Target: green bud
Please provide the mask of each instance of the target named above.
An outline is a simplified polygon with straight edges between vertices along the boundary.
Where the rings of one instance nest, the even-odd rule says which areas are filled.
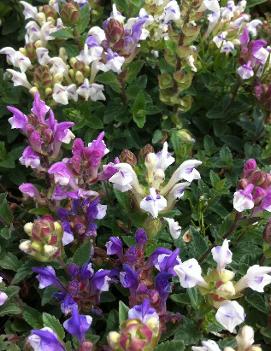
[[[174,86],[174,82],[172,76],[170,74],[166,73],[162,73],[159,77],[159,85],[160,89],[165,89],[172,88]]]

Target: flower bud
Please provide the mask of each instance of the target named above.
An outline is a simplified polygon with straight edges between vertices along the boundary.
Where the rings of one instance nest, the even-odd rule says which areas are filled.
[[[70,58],[69,62],[71,64],[69,65],[73,67],[76,63],[77,61],[77,59],[75,57],[71,57],[73,58]]]
[[[244,189],[248,186],[249,182],[247,179],[243,178],[238,182],[238,188],[240,189]]]
[[[154,153],[154,149],[152,145],[150,144],[146,144],[139,152],[138,156],[140,160],[144,160],[147,154],[148,155],[150,153]]]
[[[254,344],[254,331],[252,327],[248,326],[244,326],[239,332],[237,336],[236,335],[236,340],[239,348],[242,349],[246,350],[247,349]]]
[[[33,251],[41,252],[42,250],[42,244],[40,242],[36,241],[32,241],[31,244],[31,249],[35,250]]]
[[[160,89],[166,89],[170,88],[174,86],[174,81],[173,83],[172,75],[171,75],[167,73],[164,73],[159,76],[159,85]]]
[[[38,88],[35,86],[33,86],[30,90],[29,88],[29,92],[31,95],[35,95],[38,91]]]
[[[251,182],[255,185],[259,185],[259,186],[263,184],[265,182],[266,178],[266,176],[264,172],[259,171],[255,171],[252,175],[251,178]]]
[[[44,13],[43,12],[39,12],[36,17],[37,22],[41,25],[43,25],[46,21],[46,17]]]
[[[231,347],[226,347],[225,349],[224,347],[224,351],[236,351]]]
[[[54,246],[50,245],[44,245],[44,253],[45,255],[50,257],[54,255],[58,250],[58,248]]]
[[[123,24],[112,18],[111,19],[107,21],[105,28],[105,33],[107,38],[109,42],[114,43],[118,42],[123,36],[124,34],[124,29]]]
[[[55,19],[52,17],[48,17],[47,20],[47,22],[52,23],[50,24],[55,25]]]
[[[271,220],[269,220],[264,229],[263,236],[264,241],[271,245]]]
[[[231,281],[227,281],[227,282],[219,286],[216,290],[217,294],[221,297],[225,298],[226,299],[233,297],[235,294],[236,293],[235,290],[233,283]]]
[[[42,11],[45,13],[46,17],[50,17],[57,18],[57,13],[55,9],[49,4],[50,5],[44,5]]]
[[[262,348],[258,345],[254,345],[248,350],[251,351],[262,351]]]
[[[114,331],[111,331],[108,335],[107,339],[108,341],[109,346],[114,350],[117,346],[119,342],[120,336],[120,334]]]
[[[43,44],[41,40],[37,40],[34,45],[36,49],[37,48],[43,47]]]
[[[195,139],[191,136],[190,132],[184,129],[182,129],[178,131],[177,134],[178,137],[181,142],[190,143],[191,143],[191,144],[195,142]]]
[[[224,283],[225,283],[232,280],[233,279],[235,274],[234,273],[234,272],[224,269],[220,272],[219,273],[219,279]]]
[[[61,83],[63,80],[63,75],[60,73],[58,73],[54,75],[53,78],[54,83]]]
[[[63,61],[66,62],[67,62],[68,56],[65,48],[64,47],[60,47],[59,50],[59,57],[62,58]]]
[[[244,177],[247,177],[251,175],[251,173],[257,169],[257,164],[255,160],[254,159],[250,159],[246,161],[244,165],[243,171],[244,175]]]
[[[22,241],[19,245],[19,249],[25,253],[30,253],[31,251],[31,241],[29,240],[26,240]]]
[[[4,305],[8,298],[8,296],[5,292],[1,291],[0,292],[0,306]]]
[[[23,55],[27,56],[27,50],[26,49],[22,47],[23,48],[19,48],[19,50]]]
[[[183,70],[179,70],[173,74],[174,80],[177,82],[178,86],[184,90],[188,89],[191,85],[192,84],[193,74],[190,72],[184,72]]]
[[[65,26],[66,25],[72,25],[76,24],[79,20],[80,14],[78,5],[72,2],[67,2],[62,8],[60,14],[62,20]]]
[[[24,229],[25,233],[29,235],[30,236],[31,236],[33,227],[33,223],[31,222],[29,222],[24,225]]]
[[[131,166],[135,166],[137,163],[137,159],[133,152],[127,149],[123,149],[119,157],[120,161],[126,163],[130,164]]]
[[[75,79],[78,84],[82,84],[83,83],[85,78],[81,71],[76,71],[75,75]]]
[[[51,95],[53,91],[52,88],[48,87],[45,89],[45,95],[47,96]]]
[[[93,344],[89,341],[84,341],[81,345],[79,349],[79,351],[92,351],[93,349]]]

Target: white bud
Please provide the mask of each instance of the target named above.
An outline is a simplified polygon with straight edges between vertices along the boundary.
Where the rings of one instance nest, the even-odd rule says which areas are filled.
[[[239,348],[242,349],[246,350],[247,349],[254,344],[254,331],[252,327],[248,326],[244,326],[239,332],[237,336],[236,337],[237,343]]]
[[[46,255],[51,257],[52,256],[57,252],[58,248],[54,246],[50,245],[44,245],[44,252]]]
[[[33,227],[33,223],[31,222],[29,222],[24,225],[24,229],[25,233],[29,235],[30,236],[31,236]]]
[[[31,241],[29,240],[25,240],[21,242],[19,246],[19,249],[25,253],[27,253],[31,252]]]

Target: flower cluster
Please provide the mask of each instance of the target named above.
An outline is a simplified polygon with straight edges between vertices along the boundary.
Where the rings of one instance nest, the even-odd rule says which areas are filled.
[[[202,270],[197,260],[193,258],[186,261],[182,262],[174,268],[177,275],[183,288],[190,288],[198,286],[203,296],[207,296],[209,303],[213,305],[217,310],[215,317],[218,322],[227,330],[233,333],[236,327],[245,321],[245,312],[242,306],[236,301],[231,301],[241,296],[243,291],[248,288],[258,292],[264,292],[264,287],[271,283],[271,267],[255,265],[251,266],[243,277],[238,282],[233,282],[235,273],[224,268],[232,262],[232,253],[229,248],[229,241],[225,239],[222,245],[214,247],[211,252],[214,260],[217,264],[217,269],[210,271],[204,278],[202,275]]]
[[[132,308],[128,311],[128,319],[122,323],[121,327],[120,332],[115,332],[111,331],[108,335],[108,343],[112,351],[121,351],[136,350],[149,351],[153,350],[156,346],[158,342],[159,338],[159,317],[154,308],[152,308],[148,299],[145,299],[142,304],[137,305]]]
[[[260,346],[254,344],[254,331],[252,327],[248,326],[243,326],[239,331],[237,336],[236,337],[237,348],[236,350],[241,351],[260,351],[262,350]],[[215,341],[211,340],[205,340],[207,341],[202,341],[202,346],[194,346],[192,347],[192,351],[221,351],[220,347],[218,345]],[[230,347],[226,347],[225,346],[224,351],[235,351],[235,349],[236,348]]]
[[[21,241],[19,248],[24,252],[32,256],[37,260],[46,262],[57,258],[61,256],[63,247],[63,231],[62,227],[59,222],[55,221],[52,216],[47,215],[37,219],[32,223],[30,222],[25,224],[24,229],[25,233],[30,237],[30,239]]]
[[[249,14],[245,13],[245,9],[248,1],[242,0],[236,6],[234,1],[230,0],[225,7],[220,7],[218,0],[212,0],[205,3],[210,13],[208,16],[209,26],[206,33],[206,37],[212,33],[213,37],[212,41],[221,50],[219,51],[227,54],[231,53],[240,45],[241,39],[239,38],[241,34],[244,29],[255,37],[257,35],[257,31],[258,27],[263,23],[259,19],[251,20]]]
[[[122,192],[130,192],[137,206],[142,210],[150,215],[152,219],[156,219],[173,208],[177,200],[183,196],[185,190],[193,180],[200,179],[200,175],[196,168],[202,162],[197,160],[188,160],[183,162],[174,172],[168,181],[164,186],[165,178],[165,172],[168,167],[174,163],[175,159],[168,151],[168,143],[165,142],[161,151],[157,153],[152,152],[147,154],[145,160],[146,171],[145,176],[146,186],[140,185],[136,172],[130,164],[126,163],[118,163],[114,165],[117,171],[108,181],[113,184],[114,188]],[[169,224],[170,232],[173,238],[176,239],[180,236],[180,229],[179,224],[172,219],[165,217],[165,219]],[[185,183],[180,181],[185,179]]]
[[[176,275],[174,268],[180,262],[179,253],[179,249],[172,251],[162,247],[158,248],[152,253],[148,259],[145,258],[145,247],[147,243],[147,235],[143,229],[138,229],[135,234],[136,244],[125,250],[120,237],[111,237],[106,244],[108,256],[116,256],[119,265],[120,263],[119,273],[119,280],[122,287],[129,289],[129,304],[132,306],[143,302],[146,297],[148,297],[152,306],[153,306],[159,315],[162,329],[165,327],[164,323],[178,320],[178,315],[173,315],[167,312],[166,302],[172,289],[171,279]]]
[[[241,212],[248,210],[253,209],[253,214],[257,214],[265,210],[266,211],[271,212],[271,177],[270,173],[265,172],[258,169],[256,161],[253,159],[247,160],[244,166],[242,178],[239,182],[239,189],[234,193],[233,206],[236,211]]]

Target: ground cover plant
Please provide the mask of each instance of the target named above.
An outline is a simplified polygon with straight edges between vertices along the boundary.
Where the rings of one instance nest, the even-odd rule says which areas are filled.
[[[0,163],[0,350],[51,351],[266,351],[271,349],[271,176],[270,171],[271,149],[271,10],[269,2],[264,0],[233,1],[215,0],[55,0],[23,1],[0,2],[0,116],[1,120]]]

